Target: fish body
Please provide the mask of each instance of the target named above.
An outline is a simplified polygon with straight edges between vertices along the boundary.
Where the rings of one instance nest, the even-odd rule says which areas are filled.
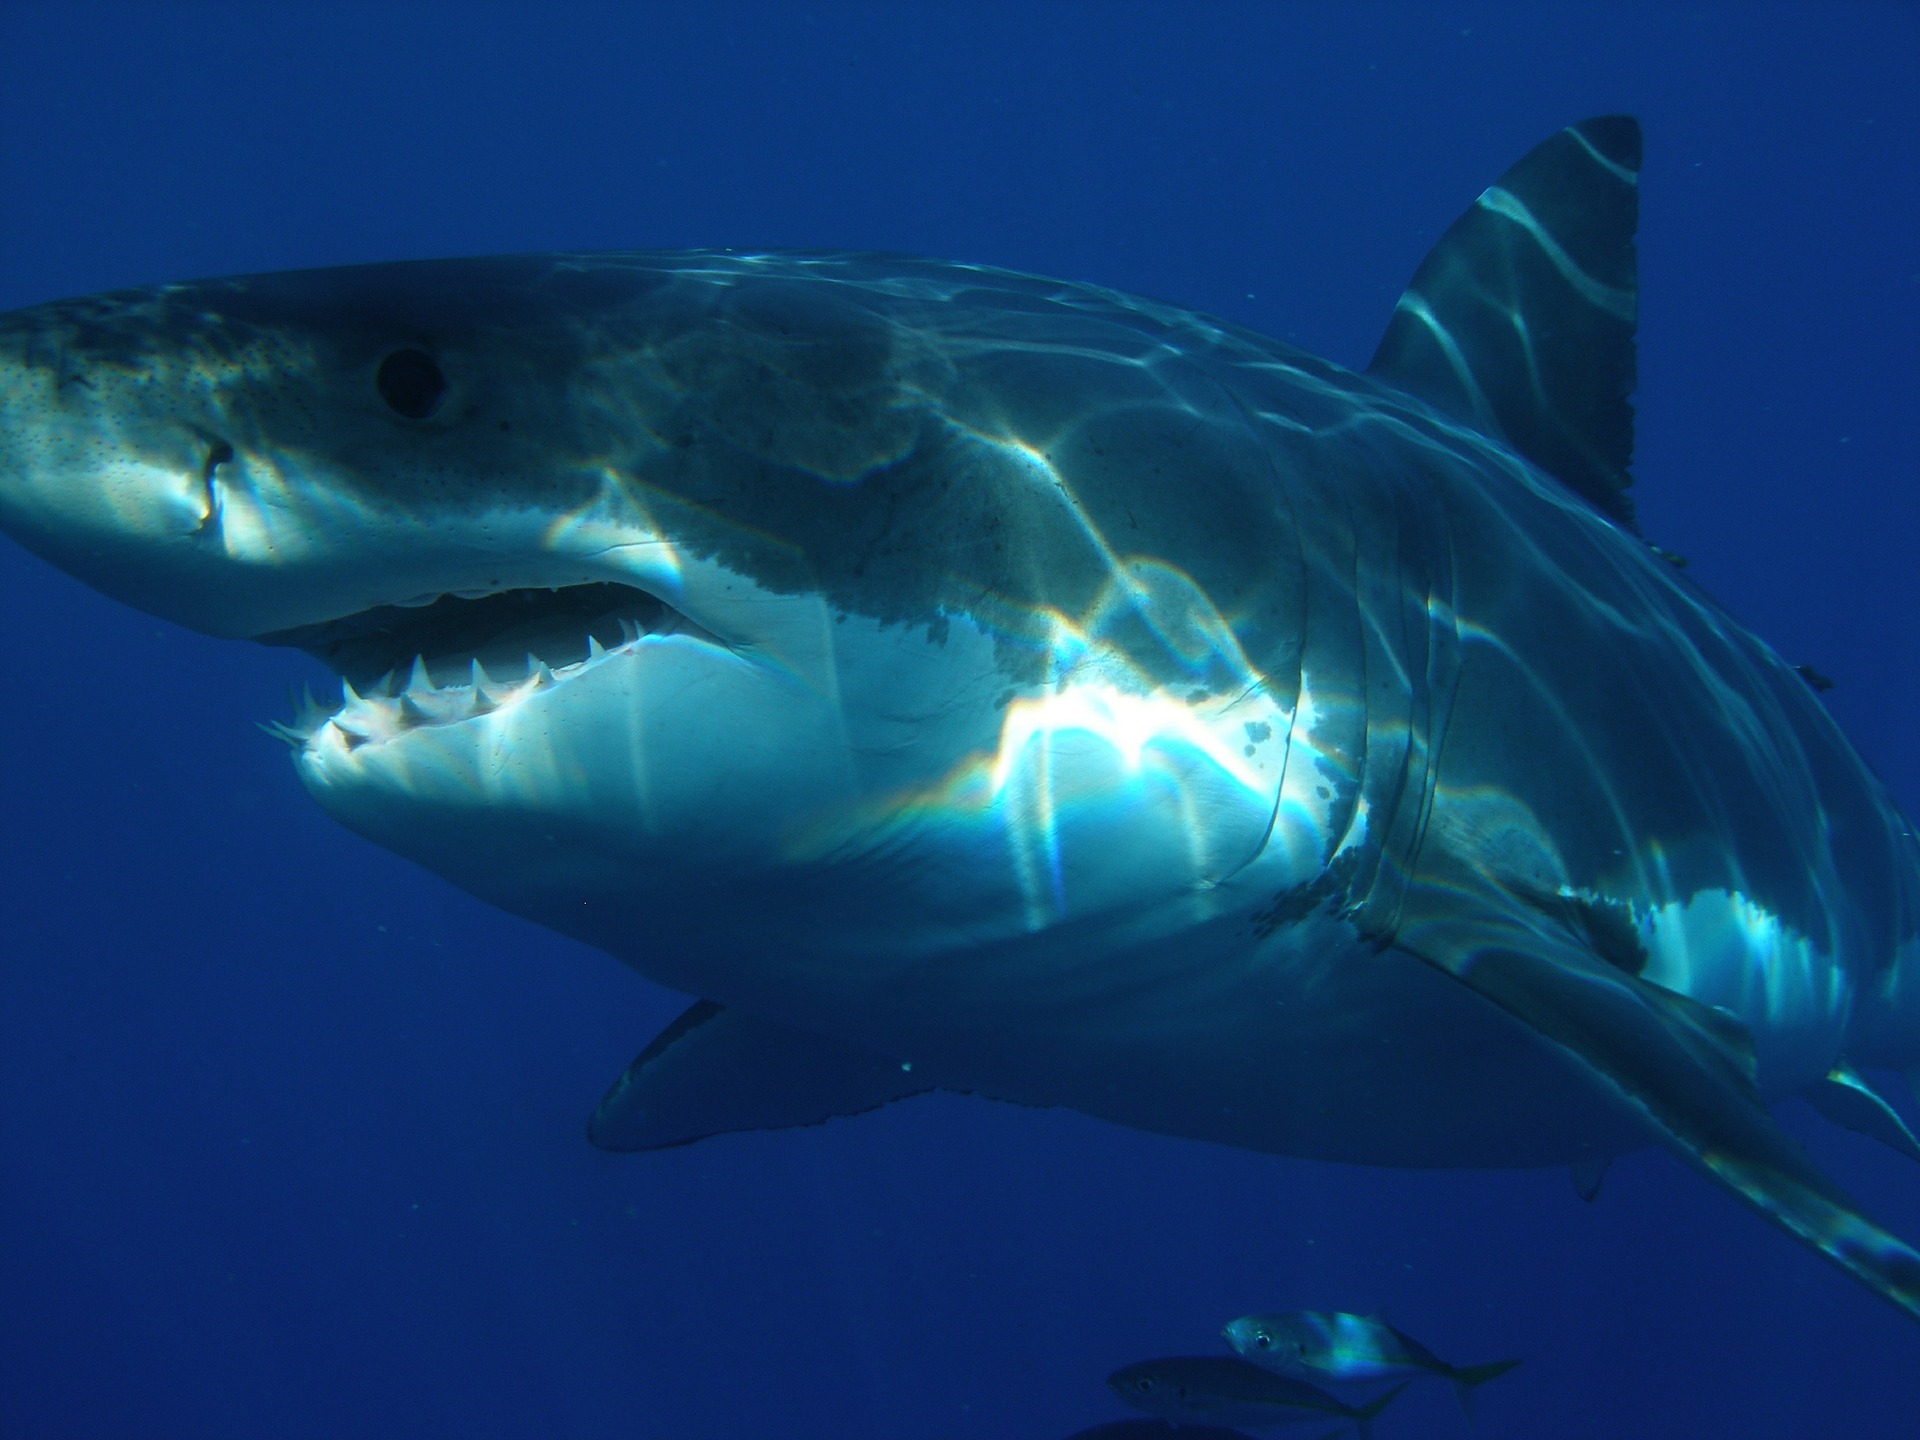
[[[1109,1377],[1108,1384],[1129,1405],[1179,1424],[1216,1424],[1259,1428],[1335,1417],[1352,1422],[1364,1438],[1372,1422],[1405,1387],[1399,1386],[1363,1405],[1352,1405],[1304,1381],[1275,1373],[1231,1356],[1187,1356],[1142,1361],[1120,1368]]]
[[[1222,1333],[1237,1355],[1275,1373],[1321,1382],[1371,1381],[1432,1376],[1450,1381],[1465,1409],[1474,1388],[1516,1367],[1517,1359],[1472,1366],[1457,1366],[1440,1359],[1419,1342],[1378,1317],[1338,1312],[1302,1312],[1241,1317],[1227,1325]]]
[[[1076,1433],[1067,1440],[1251,1440],[1243,1431],[1209,1424],[1179,1425],[1164,1419],[1111,1421]]]
[[[658,984],[701,997],[616,1080],[589,1123],[595,1144],[632,1151],[855,1113],[935,1087],[1079,1111],[1143,1129],[1294,1155],[1399,1166],[1581,1164],[1657,1142],[1910,1314],[1920,1314],[1920,1256],[1864,1218],[1771,1121],[1768,1102],[1838,1084],[1829,1112],[1899,1140],[1859,1073],[1920,1066],[1920,847],[1804,680],[1637,536],[1628,499],[1639,128],[1612,116],[1565,129],[1522,159],[1452,226],[1414,277],[1370,366],[1356,372],[1216,319],[1092,286],[894,255],[713,252],[516,256],[363,266],[148,287],[0,315],[0,531],[116,598],[207,633],[302,649],[340,676],[342,695],[277,725],[308,792],[344,825],[502,908],[604,949]]]

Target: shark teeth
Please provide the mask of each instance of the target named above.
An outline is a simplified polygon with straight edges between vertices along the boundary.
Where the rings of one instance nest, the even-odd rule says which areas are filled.
[[[264,731],[298,749],[313,745],[331,728],[349,752],[366,744],[394,739],[414,730],[479,720],[587,669],[635,653],[641,642],[680,638],[727,648],[721,640],[675,609],[663,606],[657,618],[603,617],[594,625],[606,634],[609,620],[617,620],[620,641],[611,645],[589,629],[584,636],[584,655],[576,638],[568,660],[557,667],[529,650],[520,666],[489,651],[505,680],[490,674],[476,654],[467,659],[467,673],[454,680],[452,669],[460,660],[448,655],[431,662],[418,652],[408,663],[359,686],[342,677],[340,705],[330,713],[314,700],[310,688],[294,706],[295,719],[261,726]]]
[[[499,701],[488,689],[492,682],[479,659],[475,658],[471,663],[468,713],[475,717],[488,714],[498,707]]]
[[[304,747],[313,731],[301,728],[297,725],[279,721],[257,723],[257,728],[272,737],[288,744],[291,748],[298,749]]]
[[[311,745],[329,728],[336,731],[349,753],[367,743],[388,741],[415,729],[456,724],[485,717],[508,705],[620,655],[632,653],[629,647],[651,633],[635,625],[624,643],[611,649],[590,635],[586,659],[555,669],[532,652],[526,653],[522,678],[497,681],[477,657],[470,661],[466,683],[435,683],[425,657],[415,656],[401,685],[393,671],[361,690],[342,677],[340,706],[330,714],[315,700],[309,686],[297,702],[288,696],[296,713],[292,722],[274,721],[259,728],[297,749]]]

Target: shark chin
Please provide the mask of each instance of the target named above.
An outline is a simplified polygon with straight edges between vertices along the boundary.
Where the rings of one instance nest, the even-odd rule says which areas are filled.
[[[840,717],[800,634],[820,628],[819,605],[805,598],[761,597],[758,641],[730,643],[669,602],[630,583],[600,582],[434,596],[259,637],[306,650],[340,674],[342,701],[329,711],[308,697],[296,719],[266,727],[291,745],[299,777],[323,808],[353,830],[508,909],[574,933],[627,924],[657,933],[665,911],[703,913],[686,897],[778,869],[790,834],[855,793]]]
[[[1640,129],[1628,116],[1577,123],[1533,148],[1456,219],[1412,278],[1369,365],[1355,371],[1179,306],[989,267],[856,252],[633,252],[482,257],[234,277],[54,302],[0,317],[0,531],[110,595],[187,627],[309,653],[340,678],[341,699],[274,724],[310,794],[343,825],[495,905],[598,947],[694,1001],[613,1083],[588,1121],[595,1145],[632,1152],[832,1119],[938,1089],[1075,1110],[1143,1129],[1285,1154],[1382,1165],[1566,1165],[1589,1197],[1612,1156],[1655,1144],[1912,1318],[1920,1318],[1920,1254],[1867,1218],[1776,1124],[1769,1106],[1790,1096],[1918,1161],[1920,1142],[1866,1071],[1920,1071],[1920,843],[1803,679],[1641,535],[1632,501]]]

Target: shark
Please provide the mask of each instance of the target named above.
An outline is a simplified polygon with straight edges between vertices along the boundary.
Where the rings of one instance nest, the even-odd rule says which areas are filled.
[[[695,1002],[618,1076],[587,1125],[594,1144],[631,1152],[854,1114],[933,1089],[1075,1110],[1139,1129],[1295,1156],[1388,1166],[1568,1166],[1588,1194],[1613,1156],[1657,1144],[1917,1319],[1920,1254],[1864,1215],[1779,1126],[1769,1107],[1790,1095],[1918,1160],[1920,1146],[1871,1072],[1920,1072],[1920,856],[1911,827],[1798,674],[1639,534],[1631,501],[1640,127],[1606,115],[1553,134],[1476,199],[1419,266],[1368,366],[1350,370],[1219,319],[1091,285],[893,255],[724,251],[546,254],[365,265],[129,289],[0,315],[0,530],[59,568],[138,609],[208,634],[301,649],[338,675],[341,694],[274,725],[313,799],[348,828],[494,905],[592,945]]]

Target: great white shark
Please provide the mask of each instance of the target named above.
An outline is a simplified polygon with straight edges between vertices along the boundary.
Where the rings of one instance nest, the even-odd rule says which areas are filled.
[[[1792,1094],[1920,1159],[1920,1146],[1863,1071],[1920,1070],[1920,856],[1910,827],[1799,676],[1637,534],[1629,501],[1640,132],[1606,116],[1547,139],[1476,200],[1418,269],[1370,366],[1356,373],[1214,318],[1088,285],[888,255],[732,252],[565,254],[373,265],[169,285],[46,304],[0,317],[0,530],[106,594],[200,631],[305,649],[340,675],[343,697],[280,725],[308,791],[343,824],[488,901],[594,945],[698,1002],[641,1053],[589,1122],[597,1144],[632,1150],[852,1113],[930,1088],[961,1090],[1269,1152],[1398,1166],[1570,1166],[1590,1186],[1609,1157],[1656,1141],[1917,1318],[1920,1255],[1864,1217],[1775,1124],[1767,1105]]]

